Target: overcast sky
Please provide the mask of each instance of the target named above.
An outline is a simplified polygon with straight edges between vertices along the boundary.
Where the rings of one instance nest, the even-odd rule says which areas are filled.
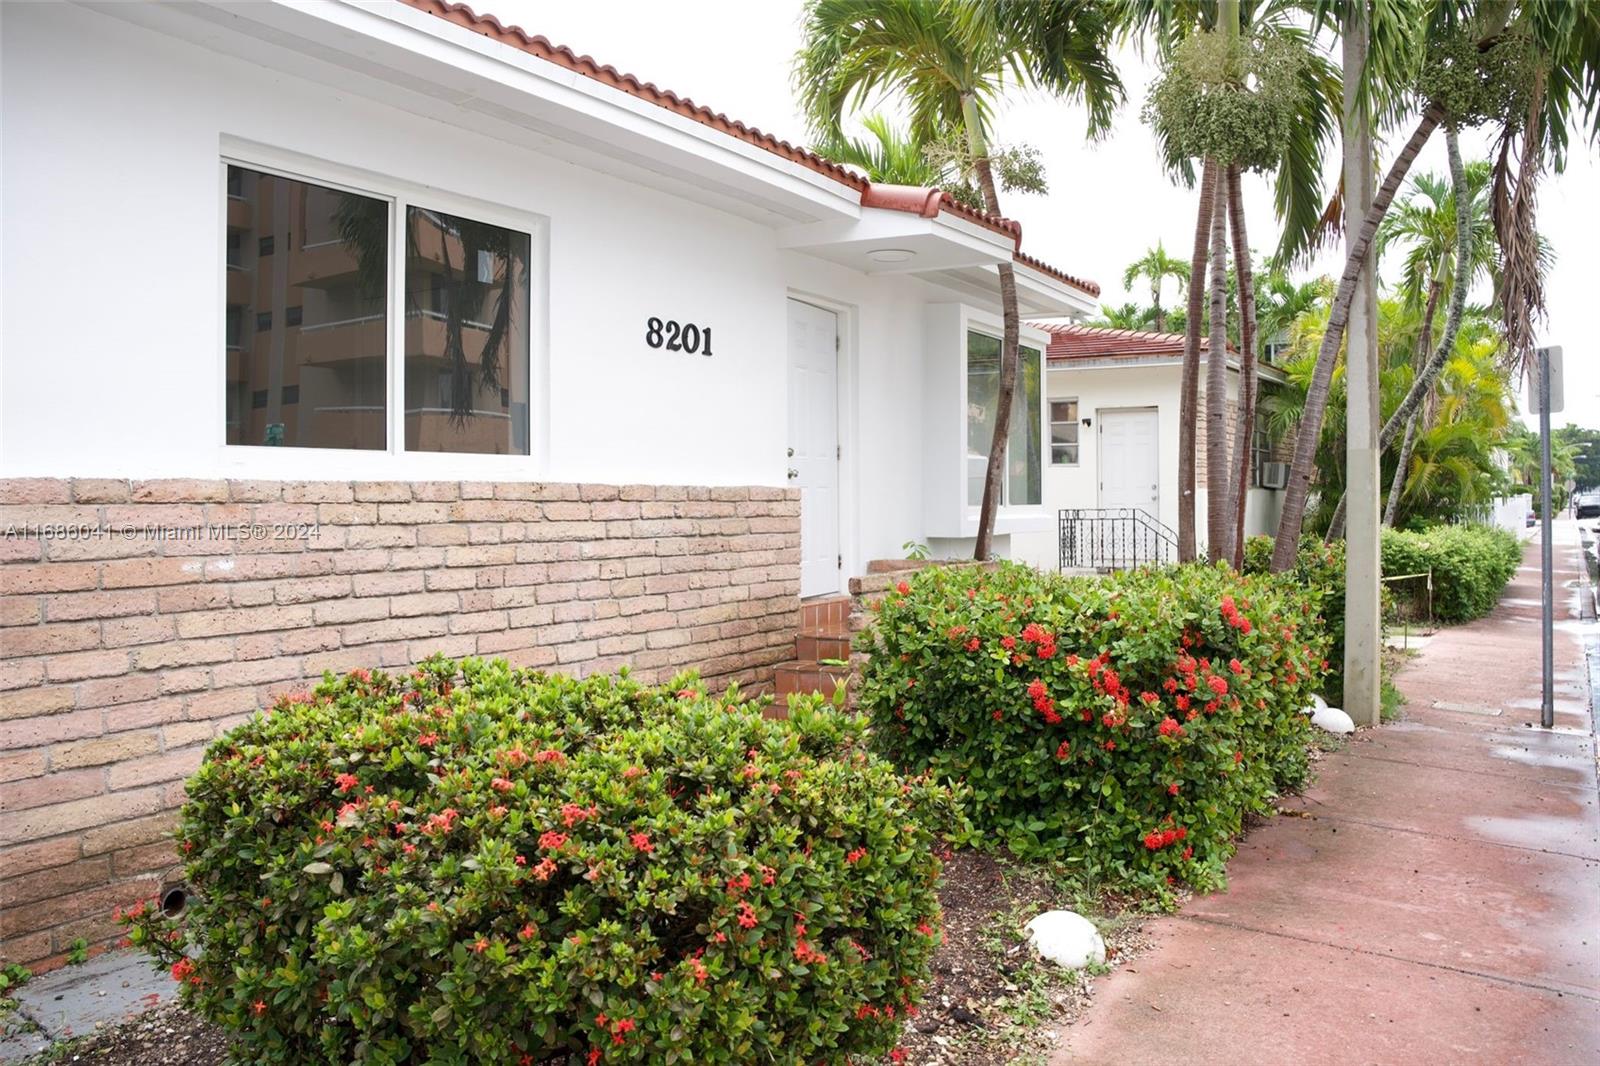
[[[997,117],[996,142],[1033,144],[1042,154],[1051,191],[1044,196],[1008,196],[1004,213],[1022,222],[1025,250],[1070,273],[1100,282],[1104,303],[1148,302],[1148,288],[1129,294],[1121,286],[1122,269],[1160,239],[1171,254],[1187,259],[1195,221],[1196,193],[1171,184],[1162,172],[1154,139],[1139,119],[1139,108],[1154,71],[1130,52],[1119,58],[1129,95],[1109,139],[1086,144],[1081,109],[1050,99],[1015,94]],[[672,5],[651,0],[607,0],[582,4],[547,0],[479,0],[478,8],[508,21],[795,143],[805,143],[806,131],[788,79],[799,38],[800,0],[690,0]],[[1565,413],[1554,417],[1600,429],[1600,159],[1593,148],[1579,147],[1564,174],[1547,178],[1539,193],[1539,225],[1559,256],[1546,296],[1550,314],[1543,342],[1563,345],[1566,365]],[[1267,177],[1249,176],[1246,180],[1247,225],[1255,248],[1268,251],[1277,237]],[[1446,173],[1443,137],[1436,134],[1412,171]],[[1488,137],[1478,130],[1462,136],[1467,159],[1488,157]],[[1343,254],[1326,256],[1310,272],[1338,273]],[[1389,162],[1405,132],[1390,133],[1383,165]]]

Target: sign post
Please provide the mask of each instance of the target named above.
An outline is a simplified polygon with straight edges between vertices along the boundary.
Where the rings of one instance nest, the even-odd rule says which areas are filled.
[[[1541,726],[1547,729],[1553,727],[1553,582],[1551,420],[1552,410],[1561,410],[1561,347],[1554,346],[1537,349],[1537,403],[1540,431],[1541,590],[1542,689],[1541,702]]]

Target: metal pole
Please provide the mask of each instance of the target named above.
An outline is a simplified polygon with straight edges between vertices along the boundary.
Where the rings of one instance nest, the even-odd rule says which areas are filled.
[[[1539,415],[1541,446],[1541,568],[1542,602],[1541,632],[1542,640],[1542,683],[1541,726],[1548,729],[1553,726],[1553,580],[1551,440],[1549,352],[1545,349],[1538,349],[1539,397]]]

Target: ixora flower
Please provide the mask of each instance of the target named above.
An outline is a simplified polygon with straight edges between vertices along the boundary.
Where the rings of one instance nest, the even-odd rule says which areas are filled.
[[[409,676],[332,677],[302,704],[283,704],[236,727],[192,777],[176,835],[195,891],[181,923],[144,903],[122,912],[129,936],[179,982],[188,1008],[227,1028],[241,1060],[270,1066],[359,1061],[364,1049],[405,1046],[417,1060],[545,1063],[576,1049],[596,1063],[680,1060],[716,1066],[787,1060],[803,1045],[807,1061],[878,1061],[895,1046],[899,1020],[926,983],[938,939],[925,933],[947,839],[968,831],[953,791],[927,776],[901,776],[870,747],[867,722],[818,696],[795,702],[790,720],[766,719],[761,703],[711,696],[689,674],[653,688],[624,677],[559,678],[489,662],[430,660]],[[333,989],[376,981],[384,1009],[330,1012]],[[316,980],[284,981],[271,959],[316,959]],[[488,989],[516,984],[516,994],[460,998],[446,977]],[[562,981],[532,980],[528,966],[557,966]],[[857,1019],[867,984],[880,1014]],[[426,721],[437,735],[428,745],[411,721]],[[738,826],[737,850],[729,852],[728,819]],[[722,983],[740,990],[733,1000],[715,994]],[[745,781],[745,766],[758,766],[758,786]],[[676,1011],[692,1002],[694,1025]],[[850,826],[842,846],[830,833]],[[569,992],[581,972],[584,995]]]
[[[1273,791],[1298,783],[1306,772],[1308,729],[1299,712],[1322,676],[1313,666],[1326,656],[1327,635],[1318,622],[1324,588],[1286,575],[1243,575],[1215,568],[1147,569],[1094,578],[1067,578],[1004,562],[989,568],[948,567],[922,571],[908,595],[886,598],[874,625],[856,640],[864,659],[856,699],[875,727],[875,742],[891,759],[967,789],[967,807],[978,831],[1023,856],[1062,859],[1117,871],[1133,885],[1167,897],[1174,882],[1214,888],[1234,834]],[[977,667],[946,634],[958,624],[998,652]],[[1169,814],[1202,812],[1181,845]],[[1208,858],[1202,865],[1179,856],[1187,845]],[[1295,620],[1253,626],[1250,618]]]

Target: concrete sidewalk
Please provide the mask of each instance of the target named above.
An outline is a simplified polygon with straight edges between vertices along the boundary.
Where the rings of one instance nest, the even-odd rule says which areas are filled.
[[[1282,805],[1291,813],[1252,833],[1230,867],[1230,890],[1200,899],[1154,925],[1157,946],[1101,981],[1087,1015],[1064,1033],[1054,1064],[1262,1064],[1534,1064],[1560,1066],[1600,1063],[1600,824],[1592,711],[1576,592],[1580,566],[1575,525],[1556,524],[1556,729],[1537,730],[1540,684],[1538,541],[1533,542],[1496,611],[1477,623],[1443,631],[1401,672],[1397,683],[1409,699],[1402,722],[1359,734],[1344,751],[1324,760],[1312,789]]]

